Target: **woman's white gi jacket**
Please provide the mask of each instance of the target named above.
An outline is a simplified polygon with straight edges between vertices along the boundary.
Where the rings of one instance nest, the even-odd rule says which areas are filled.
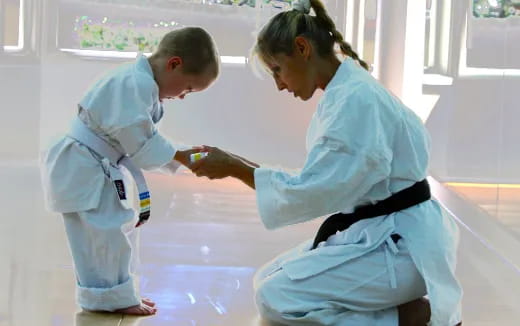
[[[304,167],[297,176],[261,167],[255,171],[255,184],[260,215],[266,227],[272,229],[309,220],[338,212],[350,213],[357,206],[382,200],[426,177],[429,157],[429,138],[421,120],[350,58],[344,61],[326,88],[310,124],[307,135],[307,148],[308,154]],[[360,221],[348,229],[329,238],[326,244],[322,243],[320,250],[302,250],[300,255],[285,262],[282,267],[290,278],[296,280],[310,277],[365,254],[378,247],[394,233],[400,234],[406,243],[414,263],[425,280],[432,310],[431,326],[452,326],[460,321],[460,304],[462,291],[455,277],[456,253],[458,241],[458,229],[452,218],[443,213],[435,200],[431,200],[393,214]]]

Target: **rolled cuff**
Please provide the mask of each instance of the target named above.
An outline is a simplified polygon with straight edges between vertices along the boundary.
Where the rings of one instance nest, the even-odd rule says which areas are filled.
[[[77,285],[77,289],[76,294],[78,303],[83,309],[97,311],[115,311],[115,310],[133,306],[140,304],[141,299],[137,292],[135,279],[131,276],[127,281],[110,288],[87,288]]]

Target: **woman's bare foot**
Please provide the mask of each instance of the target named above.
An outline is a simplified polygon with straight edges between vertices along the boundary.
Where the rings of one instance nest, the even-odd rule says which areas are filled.
[[[399,326],[425,326],[429,322],[431,315],[430,305],[428,300],[425,298],[420,298],[398,306],[399,320]]]
[[[154,315],[157,311],[157,309],[146,304],[139,304],[141,305],[137,305],[121,309],[116,310],[113,312],[129,315],[134,315],[145,316]]]
[[[142,298],[142,303],[150,307],[155,307],[156,304],[148,298]]]

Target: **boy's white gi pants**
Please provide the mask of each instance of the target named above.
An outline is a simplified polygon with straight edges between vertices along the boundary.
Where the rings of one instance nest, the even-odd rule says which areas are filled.
[[[132,249],[137,249],[136,245],[138,234],[134,227],[135,221],[135,212],[130,208],[125,208],[120,201],[111,180],[106,178],[98,208],[86,211],[63,214],[65,226],[75,267],[77,282],[77,300],[79,305],[86,310],[94,310],[111,311],[140,304],[141,299],[138,293],[137,280],[132,274],[136,260],[132,255]],[[138,254],[134,251],[134,256]]]

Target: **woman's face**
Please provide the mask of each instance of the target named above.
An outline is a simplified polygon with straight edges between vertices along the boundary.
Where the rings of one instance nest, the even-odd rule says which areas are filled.
[[[315,74],[309,59],[311,50],[310,43],[302,37],[298,37],[295,41],[295,49],[291,55],[279,54],[269,58],[261,58],[271,72],[279,91],[286,89],[288,92],[293,93],[294,97],[298,97],[305,101],[312,97],[317,87],[315,80]]]

